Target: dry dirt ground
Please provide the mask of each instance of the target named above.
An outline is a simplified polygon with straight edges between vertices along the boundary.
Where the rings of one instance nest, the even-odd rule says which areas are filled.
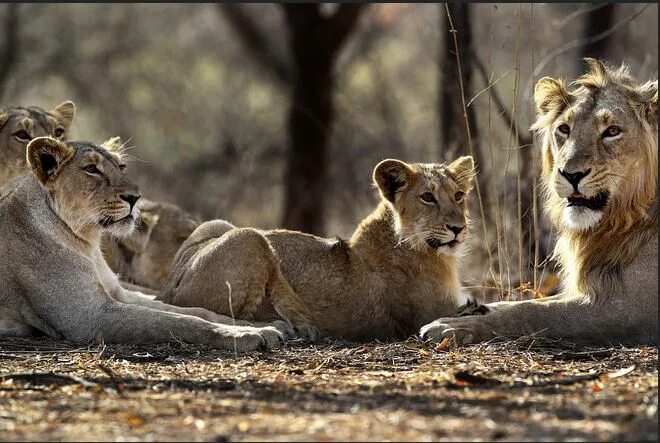
[[[424,344],[412,339],[405,342],[360,344],[330,341],[317,345],[290,343],[280,350],[239,355],[178,343],[147,347],[97,345],[86,347],[45,339],[0,340],[0,440],[189,440],[218,441],[263,440],[578,440],[658,440],[658,352],[654,347],[591,349],[558,348],[556,343],[528,339],[486,344],[458,349]]]

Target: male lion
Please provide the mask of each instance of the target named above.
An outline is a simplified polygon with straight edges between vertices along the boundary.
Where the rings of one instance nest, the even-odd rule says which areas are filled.
[[[185,241],[175,258],[170,279],[158,299],[180,306],[199,306],[227,315],[231,313],[244,320],[267,320],[282,318],[291,322],[300,335],[313,340],[320,334],[359,340],[408,336],[437,316],[452,314],[469,299],[459,284],[459,257],[467,232],[467,196],[472,186],[474,167],[472,157],[462,157],[450,164],[409,164],[396,160],[384,160],[376,166],[372,176],[382,198],[374,212],[362,221],[349,241],[321,238],[298,232],[283,230],[262,231],[249,228],[239,228],[219,220],[204,223]]]
[[[543,176],[546,194],[546,209],[559,235],[555,253],[563,272],[563,292],[559,295],[542,299],[518,302],[501,302],[485,305],[486,315],[439,319],[421,329],[421,338],[439,340],[445,337],[455,337],[457,344],[488,340],[497,334],[512,337],[533,334],[584,344],[657,344],[658,321],[657,200],[658,123],[657,119],[658,81],[640,84],[631,78],[626,67],[614,70],[593,59],[587,59],[589,71],[574,82],[570,91],[562,81],[546,77],[537,82],[534,97],[539,118],[532,127],[540,138],[543,152]]]
[[[123,289],[101,255],[99,244],[103,231],[125,236],[133,230],[137,213],[136,203],[140,196],[137,187],[126,178],[120,156],[101,147],[85,142],[64,142],[48,137],[37,137],[27,145],[27,162],[30,170],[8,194],[0,199],[0,336],[25,336],[38,330],[51,336],[77,341],[104,340],[108,342],[163,342],[175,337],[187,342],[206,344],[222,349],[251,350],[263,345],[272,346],[279,343],[281,335],[274,327],[257,328],[232,326],[210,322],[232,323],[232,319],[201,309],[169,306],[141,294]]]
[[[25,107],[12,107],[5,109],[0,109],[0,196],[8,192],[10,182],[16,177],[23,174],[27,171],[26,158],[25,154],[27,145],[33,138],[43,136],[50,136],[60,140],[67,140],[69,131],[75,117],[76,108],[73,102],[65,101],[49,111],[35,106]]]

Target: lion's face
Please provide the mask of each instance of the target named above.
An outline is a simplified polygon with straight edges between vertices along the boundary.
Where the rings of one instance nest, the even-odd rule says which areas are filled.
[[[4,186],[13,178],[26,172],[27,168],[25,161],[27,144],[36,137],[49,136],[59,140],[66,140],[75,116],[75,105],[70,101],[66,101],[49,111],[44,110],[38,107],[30,107],[24,108],[18,107],[0,110],[0,186]]]
[[[602,67],[603,71],[589,74],[576,82],[580,86],[575,91],[567,92],[561,82],[547,78],[541,80],[537,85],[535,97],[540,118],[546,126],[544,149],[545,174],[549,192],[555,196],[557,216],[566,228],[577,231],[585,231],[593,228],[609,215],[613,202],[632,198],[633,189],[637,188],[649,167],[648,147],[645,142],[650,128],[640,95],[634,95],[635,85],[614,81],[615,72],[610,74]],[[657,82],[655,96],[657,101]]]
[[[103,147],[86,142],[63,142],[47,137],[40,137],[31,141],[28,146],[27,156],[29,164],[41,184],[50,194],[57,212],[73,231],[82,236],[91,231],[106,230],[115,235],[124,236],[132,233],[139,212],[136,203],[140,196],[137,186],[129,180],[125,173],[125,167],[119,155]]]
[[[397,230],[402,242],[418,250],[435,250],[438,254],[455,255],[460,253],[468,232],[468,211],[467,198],[472,186],[474,174],[474,165],[471,156],[462,157],[450,164],[409,164],[396,160],[385,160],[378,164],[374,171],[374,180],[380,190],[381,194],[392,206],[397,216]]]

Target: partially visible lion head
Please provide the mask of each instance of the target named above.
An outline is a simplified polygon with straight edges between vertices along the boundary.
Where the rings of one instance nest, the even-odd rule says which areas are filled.
[[[129,237],[117,238],[103,237],[102,249],[109,266],[124,279],[142,286],[157,289],[161,289],[169,275],[172,262],[180,246],[198,226],[198,222],[183,210],[174,205],[142,199],[138,204],[141,212],[135,233]]]
[[[555,225],[561,230],[584,232],[596,229],[626,231],[639,219],[647,217],[656,198],[658,125],[657,120],[658,88],[657,80],[639,84],[629,74],[626,66],[613,70],[596,59],[586,59],[588,71],[567,87],[563,81],[545,77],[538,81],[534,96],[537,112],[537,120],[533,126],[541,141],[543,153],[543,172],[548,202],[547,208]]]
[[[73,102],[66,101],[49,111],[36,106],[26,107],[13,107],[5,109],[0,109],[0,187],[7,185],[13,178],[26,172],[25,154],[27,145],[34,137],[49,136],[59,140],[67,140],[70,128],[75,117],[76,108]]]
[[[49,194],[53,208],[74,233],[86,239],[93,232],[105,231],[115,235],[124,236],[132,233],[139,213],[136,203],[140,197],[139,188],[125,175],[125,166],[120,155],[116,150],[119,141],[113,138],[101,146],[86,142],[65,142],[49,137],[38,137],[31,140],[27,147],[27,162],[42,188]]]
[[[396,227],[401,240],[415,249],[422,250],[426,249],[435,250],[440,254],[455,255],[459,253],[467,235],[468,215],[467,199],[472,187],[475,170],[472,157],[464,156],[449,164],[426,164],[418,163],[410,164],[397,160],[390,159],[380,162],[374,170],[373,178],[382,196],[394,210],[396,217]]]

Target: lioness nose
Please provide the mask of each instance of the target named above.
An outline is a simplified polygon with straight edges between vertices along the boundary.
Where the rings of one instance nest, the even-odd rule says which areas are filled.
[[[587,169],[586,171],[581,171],[570,173],[564,170],[559,169],[559,173],[567,179],[567,180],[574,188],[577,192],[577,187],[581,179],[587,176],[591,171],[591,169]]]
[[[446,225],[447,228],[451,231],[457,236],[465,229],[465,226],[459,227],[458,226]]]
[[[125,193],[120,195],[120,198],[128,203],[129,203],[131,210],[135,204],[141,196],[141,194],[137,193]]]

